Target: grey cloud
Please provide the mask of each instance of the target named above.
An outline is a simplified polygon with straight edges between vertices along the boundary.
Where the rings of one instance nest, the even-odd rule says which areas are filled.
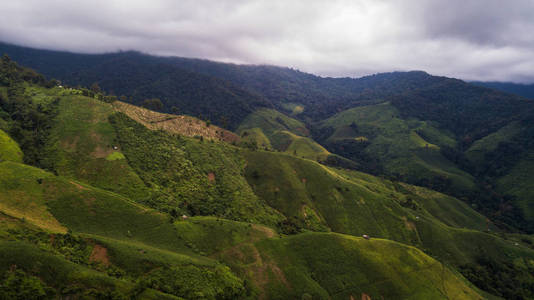
[[[436,38],[449,37],[463,39],[475,43],[486,45],[506,46],[511,43],[530,46],[534,45],[534,40],[529,32],[533,29],[534,1],[526,0],[503,1],[499,0],[450,0],[448,1],[420,1],[416,3],[410,2],[408,7],[401,8],[408,18],[413,18],[430,37]]]
[[[148,1],[124,0],[63,1],[18,0],[5,2],[0,8],[0,40],[29,46],[88,53],[94,53],[133,49],[153,54],[195,57],[242,63],[263,63],[287,66],[326,76],[356,76],[385,71],[421,69],[434,74],[477,80],[509,80],[525,82],[534,81],[534,0],[503,1],[499,0],[453,0],[447,1],[417,0],[367,0],[309,0],[303,1],[263,0],[181,0],[152,0]]]

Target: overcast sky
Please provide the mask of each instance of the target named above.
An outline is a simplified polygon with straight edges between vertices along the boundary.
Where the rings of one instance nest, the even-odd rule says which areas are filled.
[[[534,82],[534,0],[365,0],[326,0],[322,1],[306,0],[295,1],[287,0],[151,0],[147,1],[127,0],[93,0],[89,1],[69,0],[5,0],[0,6],[0,40],[26,46],[89,53],[107,52],[121,50],[137,50],[151,54],[196,57],[222,61],[287,66],[324,76],[347,76],[356,77],[373,73],[397,70],[424,70],[432,74],[449,76],[470,80],[492,80],[526,82]]]

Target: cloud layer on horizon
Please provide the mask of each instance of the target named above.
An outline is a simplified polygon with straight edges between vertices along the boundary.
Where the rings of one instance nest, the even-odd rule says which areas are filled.
[[[434,74],[473,80],[491,80],[525,82],[534,82],[534,0],[516,0],[509,2],[498,0],[410,0],[402,1],[390,0],[321,0],[292,1],[274,0],[181,0],[153,0],[149,1],[115,0],[72,1],[60,0],[18,0],[4,2],[0,8],[0,41],[41,48],[89,53],[107,52],[121,50],[136,50],[152,54],[196,57],[229,62],[282,65],[325,76],[356,76],[396,70],[424,70]]]

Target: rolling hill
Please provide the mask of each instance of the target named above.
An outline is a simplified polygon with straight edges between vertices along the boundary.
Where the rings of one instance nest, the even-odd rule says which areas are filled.
[[[0,293],[6,297],[32,295],[47,297],[174,299],[382,299],[521,299],[534,297],[534,238],[515,229],[512,220],[489,214],[491,205],[502,205],[494,210],[511,219],[515,213],[508,205],[516,204],[528,213],[530,184],[531,101],[420,72],[382,74],[358,79],[326,79],[283,68],[256,66],[245,67],[194,60],[143,57],[147,60],[166,61],[166,65],[180,64],[188,78],[194,66],[200,79],[189,90],[196,91],[207,77],[223,72],[230,85],[252,95],[266,106],[252,104],[232,118],[237,134],[192,116],[156,112],[119,101],[100,92],[58,85],[4,57],[1,64],[0,111]],[[106,59],[124,61],[131,53],[100,55],[85,61],[84,55],[44,52],[43,66],[68,56],[71,61],[55,68],[54,72],[69,74],[76,65],[80,75]],[[272,85],[293,77],[303,80],[294,82],[295,90],[310,97],[281,99],[277,91],[288,92],[292,88]],[[484,191],[501,192],[517,196],[505,203],[473,194]],[[191,97],[188,101],[217,102],[221,105],[242,105],[216,98]],[[104,71],[113,63],[93,69],[116,82],[116,74]],[[327,162],[332,156],[352,166],[343,168]],[[37,50],[21,50],[30,62]],[[263,85],[257,81],[266,74],[273,77]],[[212,93],[215,88],[206,82],[205,93]],[[331,105],[331,111],[320,111],[321,105]],[[168,89],[151,81],[151,88]],[[338,91],[326,99],[329,89]]]

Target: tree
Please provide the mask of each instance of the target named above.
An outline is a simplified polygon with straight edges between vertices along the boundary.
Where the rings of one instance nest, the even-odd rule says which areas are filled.
[[[99,83],[95,82],[91,85],[90,89],[92,89],[90,90],[96,93],[101,93],[101,89],[98,84]]]

